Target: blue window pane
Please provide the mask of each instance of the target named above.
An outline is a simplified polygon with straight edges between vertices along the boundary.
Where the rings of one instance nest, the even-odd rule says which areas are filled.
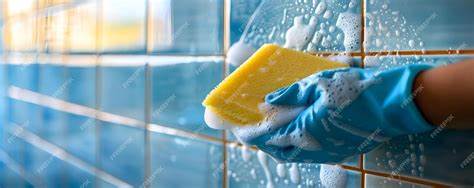
[[[71,66],[67,68],[67,75],[71,78],[73,83],[68,87],[69,92],[67,95],[67,101],[77,104],[93,108],[95,107],[96,97],[95,98],[96,91],[95,93],[96,87],[96,70],[95,66],[88,66],[84,67],[78,66]]]
[[[265,187],[270,180],[275,187],[298,187],[296,186],[309,187],[360,187],[361,183],[361,176],[360,172],[347,170],[337,166],[305,163],[292,163],[280,164],[280,165],[269,156],[265,154],[265,159],[268,163],[268,169],[270,173],[270,179],[268,179],[265,173],[264,166],[261,164],[256,151],[252,149],[245,149],[242,147],[230,144],[228,150],[228,171],[229,187],[257,187]]]
[[[366,188],[367,187],[375,187],[394,188],[420,188],[429,187],[429,186],[412,183],[407,182],[399,180],[392,179],[384,177],[375,176],[366,174],[365,179]]]
[[[262,0],[247,1],[249,0],[232,0],[231,2],[230,15],[230,40],[232,44],[238,41],[243,33],[246,26],[250,18],[254,12],[257,8],[261,1]]]
[[[96,145],[96,136],[95,131],[96,123],[94,119],[88,117],[78,116],[77,115],[67,114],[66,119],[67,123],[65,124],[66,128],[63,134],[64,138],[62,142],[66,142],[65,150],[82,160],[92,165],[96,164],[95,163]]]
[[[144,181],[145,164],[144,139],[144,130],[127,127],[121,125],[104,122],[100,122],[100,164],[101,169],[122,180],[133,186],[139,187]]]
[[[27,62],[25,63],[27,64],[16,65],[18,64],[12,64],[8,65],[8,86],[14,86],[19,87],[23,89],[27,89],[33,91],[38,91],[39,85],[39,66],[40,65]],[[22,60],[17,60],[20,61],[24,61]]]
[[[32,186],[31,182],[29,182],[21,176],[24,174],[20,173],[12,172],[13,170],[6,166],[7,162],[11,165],[13,165],[16,170],[20,170],[25,166],[25,159],[27,156],[26,152],[26,147],[25,143],[21,141],[18,137],[16,137],[14,132],[9,128],[10,124],[4,127],[4,131],[2,137],[5,137],[2,140],[2,161],[3,165],[2,174],[5,173],[5,176],[2,176],[2,184],[6,186]],[[11,179],[6,179],[7,177],[11,177]]]
[[[0,186],[3,187],[33,187],[33,185],[28,182],[25,178],[21,177],[21,174],[19,174],[13,170],[8,167],[7,166],[5,163],[0,162],[0,172],[2,175],[0,178]]]
[[[102,32],[101,39],[102,51],[106,53],[120,53],[124,52],[131,53],[145,53],[145,36],[146,6],[145,0],[103,0],[103,13]]]
[[[19,129],[14,125],[10,125],[7,135],[10,139],[10,143],[14,143],[15,147],[11,147],[5,150],[7,152],[1,154],[2,162],[10,164],[9,168],[19,171],[19,175],[25,180],[10,179],[1,182],[7,184],[22,184],[26,180],[29,183],[25,185],[30,187],[30,184],[36,187],[62,187],[78,183],[76,182],[87,179],[94,180],[92,175],[81,170],[77,167],[73,166],[69,158],[65,157],[65,161],[56,157],[55,152],[59,152],[55,150],[42,150],[45,149],[52,149],[48,147],[39,148],[36,146],[46,146],[42,143],[36,141],[37,135],[25,129]]]
[[[152,163],[151,166],[151,179],[145,184],[154,187],[198,187],[213,188],[222,187],[223,184],[222,173],[223,166],[222,147],[221,143],[214,143],[178,137],[155,133],[152,133],[151,138],[152,147],[151,156]],[[180,177],[185,178],[180,180]]]
[[[367,9],[366,48],[371,51],[390,50],[420,50],[424,49],[428,50],[432,49],[445,50],[450,49],[457,50],[474,48],[474,38],[471,36],[474,31],[474,20],[472,18],[474,13],[471,9],[474,5],[474,1],[462,0],[453,0],[451,1],[437,0],[427,2],[420,0],[401,0],[397,1],[381,0],[375,1],[367,1]]]
[[[461,61],[466,59],[470,59],[474,57],[474,56],[470,55],[453,55],[449,56],[443,55],[429,55],[431,56],[425,55],[427,56],[399,56],[401,57],[393,56],[367,57],[366,56],[364,63],[365,67],[370,68],[376,68],[382,70],[384,70],[400,66],[423,63],[426,64],[430,64],[439,66],[440,65],[444,65]]]
[[[470,178],[466,177],[474,172],[473,168],[459,166],[472,151],[467,148],[472,148],[474,145],[472,138],[474,132],[470,131],[441,130],[438,134],[436,130],[423,134],[406,136],[395,139],[372,151],[365,155],[365,168],[391,173],[394,171],[403,175],[432,180],[449,184],[460,185],[470,185],[474,183]],[[423,56],[419,57],[413,56],[405,56],[398,57],[394,56],[382,57],[365,57],[367,67],[374,67],[383,70],[398,66],[416,63],[428,63],[436,65],[442,65],[451,63],[455,63],[464,59],[472,58],[472,56],[457,55],[445,56]],[[398,167],[402,164],[407,164],[400,168]],[[451,173],[441,173],[447,171]]]
[[[219,0],[196,0],[192,1],[186,0],[151,0],[152,19],[153,23],[152,27],[153,47],[153,51],[160,54],[175,54],[198,55],[221,55],[223,48],[223,9],[223,1]]]
[[[204,108],[201,103],[209,92],[219,83],[222,78],[223,70],[223,63],[221,59],[216,59],[204,60],[197,58],[178,58],[176,59],[161,59],[159,63],[152,67],[153,71],[152,86],[153,105],[152,112],[152,122],[161,125],[185,130],[199,134],[204,134],[216,137],[220,137],[220,131],[213,130],[207,127],[203,119],[204,115]]]
[[[102,77],[102,91],[101,106],[102,110],[108,112],[119,115],[133,118],[139,120],[144,121],[145,107],[145,65],[140,66],[131,66],[109,67],[101,67]]]
[[[8,120],[7,125],[9,124],[13,124],[38,132],[42,129],[39,125],[42,121],[43,116],[42,112],[42,108],[36,105],[22,101],[14,99],[8,99]]]
[[[471,148],[474,146],[472,139],[473,131],[463,131],[443,130],[437,133],[435,128],[434,132],[429,132],[424,134],[407,136],[392,140],[375,150],[365,155],[365,168],[390,173],[394,172],[402,175],[420,178],[462,186],[472,185],[474,182],[469,176],[474,173],[474,169],[467,164],[463,165],[465,160],[472,152]]]
[[[0,124],[1,124],[5,125],[7,120],[6,118],[8,106],[7,108],[7,86],[6,88],[7,82],[7,65],[2,63],[0,63],[0,104],[4,104],[5,105],[0,105]],[[3,131],[2,130],[3,126],[1,126],[0,129],[0,135]]]
[[[249,21],[248,25],[242,36],[242,41],[256,48],[266,43],[275,43],[293,48],[312,52],[329,51],[359,51],[360,45],[360,36],[361,30],[360,23],[360,5],[359,1],[353,1],[349,5],[348,1],[341,2],[337,1],[304,1],[282,0],[264,0],[257,9],[254,14],[254,19]],[[300,29],[303,27],[308,29]],[[301,37],[303,39],[295,39]]]
[[[39,64],[40,77],[39,82],[40,86],[39,87],[39,93],[58,99],[65,100],[69,91],[69,87],[74,84],[74,79],[67,75],[67,67],[62,66],[58,65],[44,64]]]

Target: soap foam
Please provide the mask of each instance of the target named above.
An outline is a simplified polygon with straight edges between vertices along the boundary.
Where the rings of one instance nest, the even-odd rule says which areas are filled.
[[[256,49],[250,45],[245,43],[243,40],[239,40],[239,41],[235,43],[230,47],[228,52],[227,54],[226,61],[235,66],[239,66],[243,63],[254,53],[255,53]]]
[[[321,88],[322,99],[325,106],[330,107],[336,108],[341,106],[345,106],[348,101],[352,101],[356,99],[360,94],[364,90],[370,86],[378,82],[376,78],[370,79],[361,80],[359,74],[355,72],[347,71],[343,71],[341,72],[337,72],[330,78],[310,79],[317,82],[318,87]]]
[[[290,180],[295,184],[299,184],[301,178],[300,175],[299,170],[297,164],[298,163],[292,163],[292,164],[289,170]]]
[[[277,174],[280,178],[284,178],[286,176],[286,172],[285,165],[282,163],[278,163],[280,164],[277,164],[276,168],[276,172]]]
[[[327,6],[325,2],[323,1],[321,1],[318,5],[315,10],[315,13],[319,15],[320,14],[321,14],[325,11]]]
[[[267,145],[271,145],[281,147],[285,147],[294,146],[301,149],[309,151],[313,151],[320,150],[321,146],[319,142],[309,133],[298,128],[288,134],[280,135],[272,137],[271,139],[266,142]]]
[[[320,174],[319,175],[322,186],[322,187],[329,188],[341,188],[346,187],[347,177],[347,172],[339,166],[335,165],[333,165],[321,164]]]
[[[204,117],[205,123],[211,128],[219,130],[223,130],[230,129],[236,125],[222,119],[210,109],[208,108],[205,109]]]
[[[249,149],[250,148],[246,145],[243,145],[242,149],[241,147],[241,151],[242,159],[246,162],[250,160],[251,156]]]
[[[265,119],[259,123],[255,125],[235,126],[231,129],[234,134],[240,141],[245,143],[246,140],[251,140],[259,136],[270,133],[287,124],[298,116],[300,112],[304,110],[304,107],[285,107],[275,106],[264,103],[260,105],[261,112],[265,113]]]
[[[336,26],[342,30],[344,34],[344,39],[343,44],[344,46],[346,51],[354,51],[358,49],[359,48],[360,32],[360,23],[361,19],[359,14],[352,13],[348,12],[343,12],[345,13],[340,13],[338,18],[336,22]]]
[[[258,150],[257,153],[258,160],[264,171],[265,175],[265,176],[267,180],[266,188],[273,188],[275,187],[274,184],[271,172],[270,171],[268,165],[268,161],[267,154],[260,150]]]
[[[307,25],[303,23],[303,16],[298,16],[293,19],[295,20],[294,21],[293,26],[288,29],[285,36],[286,41],[284,47],[286,48],[290,48],[298,50],[301,50],[305,48],[311,39],[311,37],[314,33],[316,28],[317,22],[317,21],[316,17],[311,17],[309,24]]]

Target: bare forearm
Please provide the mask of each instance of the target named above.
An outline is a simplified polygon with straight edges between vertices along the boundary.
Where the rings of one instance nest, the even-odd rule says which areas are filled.
[[[418,75],[413,86],[413,91],[422,90],[415,95],[415,102],[423,115],[427,121],[434,125],[440,126],[446,126],[450,128],[461,129],[474,129],[474,59],[432,69],[421,73]]]

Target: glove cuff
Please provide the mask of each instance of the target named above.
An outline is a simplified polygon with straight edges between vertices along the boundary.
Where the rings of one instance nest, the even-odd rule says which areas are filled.
[[[414,89],[413,86],[416,76],[422,71],[433,68],[435,66],[424,64],[414,64],[387,71],[388,72],[381,73],[382,79],[389,79],[387,80],[396,79],[391,83],[393,85],[384,102],[384,114],[388,125],[398,129],[393,132],[394,136],[418,133],[425,132],[433,129],[434,127],[427,122],[422,115],[415,103],[414,98],[421,93],[424,89],[422,85]]]

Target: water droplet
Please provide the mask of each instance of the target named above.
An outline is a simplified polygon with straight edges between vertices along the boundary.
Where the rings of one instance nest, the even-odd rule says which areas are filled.
[[[413,48],[415,45],[415,41],[413,40],[409,40],[409,42],[408,43],[411,48]]]

